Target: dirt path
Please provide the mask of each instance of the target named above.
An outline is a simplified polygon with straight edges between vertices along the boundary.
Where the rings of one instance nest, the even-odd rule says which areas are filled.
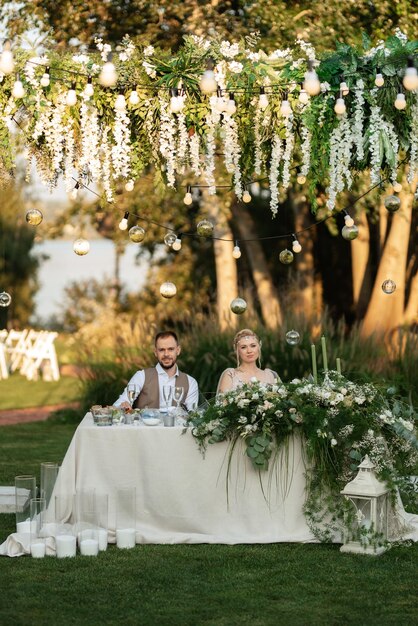
[[[0,412],[0,426],[8,425],[12,425],[20,423],[25,423],[37,421],[45,421],[53,411],[64,408],[77,408],[78,403],[72,403],[70,404],[65,404],[51,405],[42,407],[26,408],[22,409],[2,410]]]

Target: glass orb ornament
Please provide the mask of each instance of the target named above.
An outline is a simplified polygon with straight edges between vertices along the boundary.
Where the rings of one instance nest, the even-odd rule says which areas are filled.
[[[290,250],[286,249],[281,251],[279,255],[279,259],[281,263],[287,265],[292,263],[294,259],[294,255],[293,254]]]
[[[393,293],[396,289],[396,284],[393,280],[389,279],[385,280],[382,284],[382,288],[383,292],[389,295]]]
[[[167,233],[164,238],[164,242],[168,247],[172,247],[173,243],[175,242],[177,238],[175,234],[171,232],[169,233]]]
[[[80,238],[75,241],[73,245],[73,249],[76,254],[80,256],[84,256],[85,255],[89,252],[90,248],[90,244],[89,243],[86,239]]]
[[[400,199],[396,196],[395,195],[391,195],[387,197],[386,197],[384,201],[385,208],[389,211],[387,212],[393,213],[399,210],[401,203]]]
[[[139,243],[143,241],[145,237],[146,232],[145,231],[142,227],[135,225],[134,226],[130,228],[128,234],[129,234],[129,238],[135,243]]]
[[[43,215],[41,211],[37,209],[31,209],[26,212],[26,220],[28,224],[35,226],[39,225],[42,221],[43,219]]]
[[[4,307],[2,308],[8,307],[11,303],[12,299],[10,294],[8,292],[2,291],[4,292],[0,292],[0,307]]]
[[[300,341],[300,334],[295,330],[291,330],[286,333],[286,342],[290,345],[297,345]]]
[[[168,281],[163,283],[162,283],[160,287],[160,293],[164,298],[169,299],[175,296],[177,292],[177,289],[174,283]]]
[[[243,298],[238,297],[234,299],[233,299],[230,304],[230,308],[233,313],[238,315],[242,314],[246,311],[247,307],[247,303],[246,302]]]
[[[197,233],[199,236],[208,237],[212,236],[213,234],[214,227],[212,223],[208,220],[205,219],[200,221],[197,225]]]
[[[346,225],[342,228],[341,232],[342,236],[345,240],[350,241],[355,239],[358,237],[359,231],[358,227],[354,224],[352,226],[348,226]]]

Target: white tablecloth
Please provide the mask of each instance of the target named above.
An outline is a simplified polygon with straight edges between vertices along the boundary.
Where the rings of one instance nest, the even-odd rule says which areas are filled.
[[[315,540],[306,524],[303,512],[305,481],[300,440],[292,438],[287,451],[274,465],[275,469],[262,477],[262,490],[258,473],[254,470],[241,445],[233,452],[227,492],[227,471],[229,448],[227,442],[210,445],[204,459],[189,430],[184,435],[181,427],[168,428],[163,426],[128,425],[101,427],[94,425],[91,415],[87,414],[77,429],[60,469],[55,490],[56,494],[94,489],[109,496],[109,521],[110,541],[114,540],[116,519],[116,496],[118,488],[134,486],[136,490],[136,543],[226,543],[306,542]]]

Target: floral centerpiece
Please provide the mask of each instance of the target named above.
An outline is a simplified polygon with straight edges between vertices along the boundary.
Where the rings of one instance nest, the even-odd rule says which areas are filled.
[[[397,489],[412,490],[408,476],[416,469],[418,461],[418,443],[415,424],[417,417],[412,407],[391,396],[391,389],[381,390],[371,383],[353,383],[338,373],[330,371],[319,384],[307,379],[272,385],[263,385],[255,379],[239,388],[222,394],[209,404],[189,416],[191,431],[203,452],[209,444],[227,440],[231,442],[231,451],[241,437],[245,443],[246,453],[255,469],[261,471],[268,470],[281,446],[285,445],[290,435],[297,434],[303,438],[306,457],[307,494],[305,510],[308,523],[317,537],[328,541],[336,530],[341,530],[344,513],[344,504],[338,495],[343,486],[356,475],[359,462],[367,454],[375,466],[377,475],[386,482],[394,495]]]

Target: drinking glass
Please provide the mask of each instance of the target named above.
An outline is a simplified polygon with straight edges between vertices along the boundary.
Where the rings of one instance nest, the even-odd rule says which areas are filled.
[[[127,393],[131,408],[135,400],[138,395],[139,391],[138,385],[131,383],[130,382],[127,386]]]
[[[164,385],[163,388],[163,396],[166,407],[167,412],[168,412],[169,406],[172,399],[173,387],[170,385]]]
[[[184,388],[182,387],[177,387],[177,385],[174,389],[174,399],[176,403],[176,411],[177,413],[182,399],[183,399],[184,392]]]

